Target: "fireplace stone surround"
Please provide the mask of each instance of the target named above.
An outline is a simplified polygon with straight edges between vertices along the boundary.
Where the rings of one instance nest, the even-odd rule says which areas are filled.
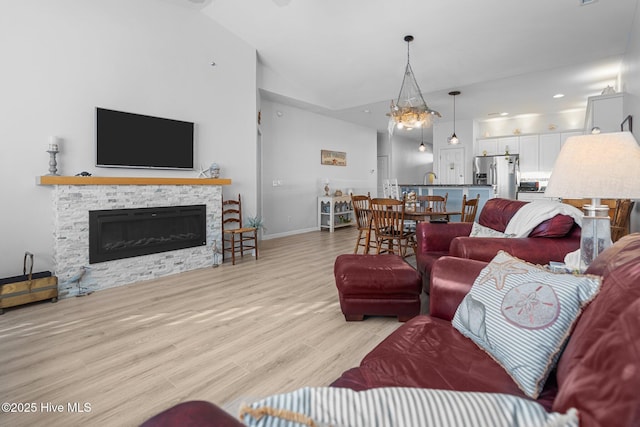
[[[82,267],[89,267],[81,283],[82,287],[94,291],[162,277],[213,265],[212,245],[214,241],[221,243],[221,217],[222,185],[230,185],[231,179],[200,179],[78,177],[43,176],[38,178],[38,185],[52,185],[53,225],[53,265],[59,284],[59,297],[66,297],[76,295],[78,288],[76,283],[69,283],[69,279],[78,273]],[[171,251],[91,264],[89,262],[89,210],[145,208],[206,204],[206,245]]]

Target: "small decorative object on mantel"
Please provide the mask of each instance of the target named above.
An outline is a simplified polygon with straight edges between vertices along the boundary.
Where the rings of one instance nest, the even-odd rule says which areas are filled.
[[[209,168],[209,174],[210,178],[219,178],[220,174],[220,168],[218,164],[216,163],[212,163]]]
[[[337,189],[334,194],[335,197],[339,197],[343,195],[342,191],[339,189]]]
[[[53,176],[59,175],[57,172],[57,165],[56,156],[59,151],[60,138],[54,136],[50,136],[50,142],[46,151],[50,154],[49,167],[49,175],[55,175]]]
[[[324,189],[325,193],[325,196],[330,196],[329,191],[330,193],[330,189],[328,183],[329,182],[325,183]]]

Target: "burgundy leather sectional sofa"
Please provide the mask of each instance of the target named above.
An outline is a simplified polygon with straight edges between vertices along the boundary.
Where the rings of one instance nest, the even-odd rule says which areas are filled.
[[[587,305],[574,327],[569,341],[537,401],[550,411],[566,412],[572,406],[578,409],[582,427],[605,426],[632,427],[640,425],[640,301],[640,232],[623,238],[597,258],[586,273],[601,275],[603,279],[599,294]],[[358,366],[343,373],[331,386],[360,390],[390,386],[433,388],[452,390],[494,392],[526,397],[508,375],[491,357],[453,327],[451,321],[457,307],[469,290],[486,262],[446,256],[433,263],[430,315],[420,315],[401,326],[369,353]],[[145,426],[241,426],[240,422],[208,402],[188,402],[171,408],[146,422]]]
[[[473,224],[456,222],[446,223],[435,223],[423,222],[419,223],[416,230],[417,246],[416,261],[418,271],[422,274],[424,291],[429,293],[429,281],[433,264],[441,257],[446,255],[489,262],[501,249],[518,258],[536,264],[544,265],[552,261],[562,262],[566,254],[579,249],[581,229],[569,215],[558,215],[541,223],[525,238],[479,237],[469,237]],[[520,208],[529,202],[497,198],[488,200],[479,215],[478,224],[504,233],[510,220]]]
[[[625,237],[598,257],[590,266],[586,273],[603,276],[600,292],[584,310],[574,327],[570,339],[558,361],[556,370],[552,373],[537,401],[550,411],[564,412],[573,406],[579,410],[581,427],[602,426],[640,426],[640,307],[640,232]],[[347,371],[331,385],[361,390],[377,387],[400,386],[503,393],[526,397],[500,365],[474,343],[452,327],[451,321],[459,304],[470,289],[475,279],[487,263],[479,261],[446,256],[433,264],[430,303],[430,315],[417,316],[396,330],[365,357],[359,366]]]

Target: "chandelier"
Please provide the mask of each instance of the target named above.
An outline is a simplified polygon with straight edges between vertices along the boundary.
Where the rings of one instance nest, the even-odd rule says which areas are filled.
[[[430,126],[433,116],[441,117],[440,113],[429,108],[424,100],[410,64],[409,48],[410,42],[414,40],[413,35],[408,35],[403,38],[407,43],[407,63],[402,84],[398,98],[396,102],[392,100],[389,114],[395,122],[398,128],[405,128],[412,129],[417,127]]]

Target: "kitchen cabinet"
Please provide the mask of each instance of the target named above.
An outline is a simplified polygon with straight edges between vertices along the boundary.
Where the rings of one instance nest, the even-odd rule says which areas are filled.
[[[519,156],[520,172],[535,172],[539,171],[539,134],[532,135],[520,136],[519,143]]]
[[[515,136],[516,137],[508,137],[498,138],[497,142],[498,142],[497,154],[506,154],[507,152],[510,154],[519,154],[519,137]]]
[[[488,155],[504,155],[507,151],[511,154],[519,154],[520,172],[551,172],[560,151],[565,141],[572,136],[585,134],[583,131],[569,131],[563,132],[502,137],[482,139],[478,139],[476,147],[480,154],[476,153],[476,155],[482,155],[482,150],[486,150]]]
[[[353,209],[350,196],[323,196],[318,198],[318,224],[320,229],[328,229],[331,233],[337,228],[353,225],[355,222]]]
[[[519,154],[519,137],[515,136],[513,137],[505,137],[493,138],[477,139],[475,153],[476,156],[491,155],[499,155],[504,154],[508,151],[511,154]]]
[[[599,127],[601,132],[616,132],[620,131],[620,123],[624,120],[623,113],[623,107],[624,93],[615,93],[617,94],[593,96],[588,98],[587,106],[587,110],[585,122],[585,132],[589,134],[594,127]]]
[[[490,138],[488,139],[478,139],[476,146],[476,156],[490,155],[494,155],[498,154],[498,142],[497,138]]]
[[[553,133],[551,134],[543,134],[539,135],[538,171],[551,172],[553,168],[556,159],[561,149],[561,133]]]

